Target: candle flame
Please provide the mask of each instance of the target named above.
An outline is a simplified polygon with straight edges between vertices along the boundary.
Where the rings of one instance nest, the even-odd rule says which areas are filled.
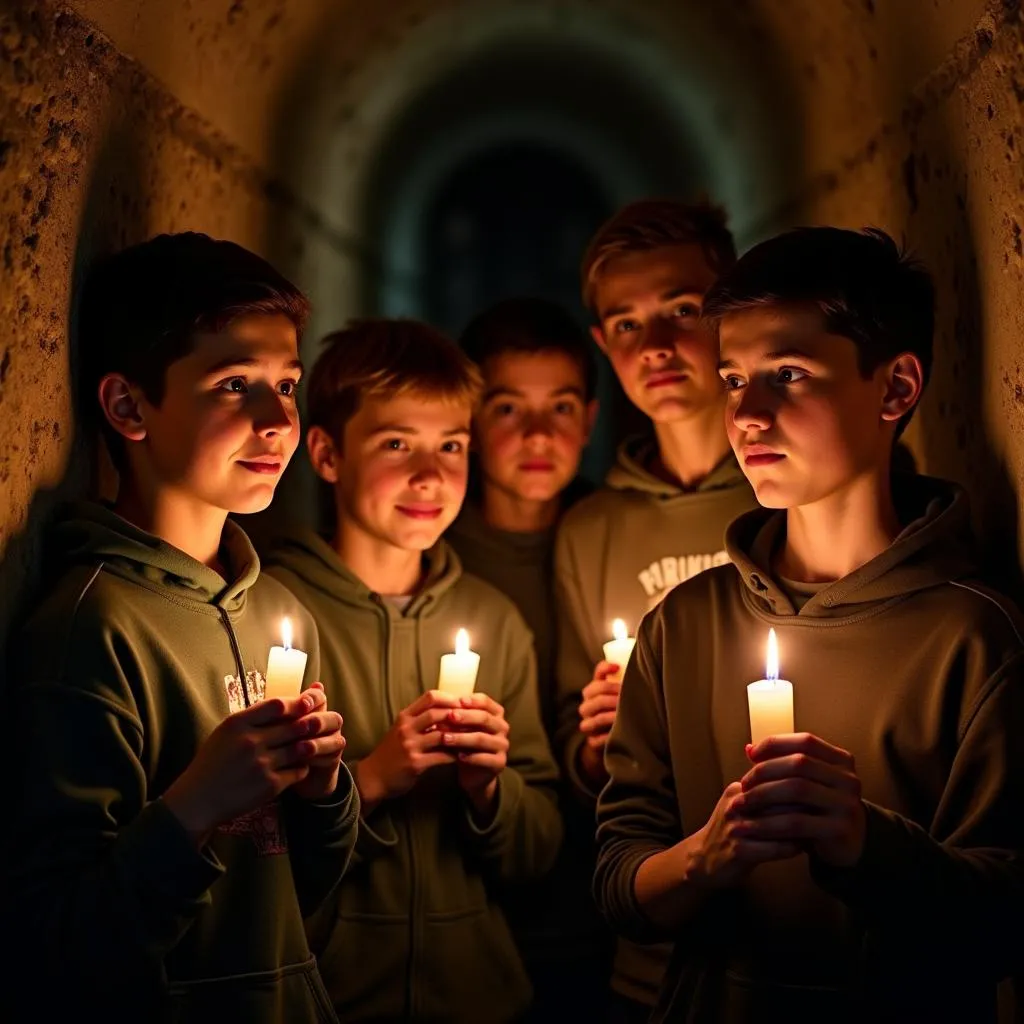
[[[612,635],[615,640],[625,640],[628,635],[627,627],[622,619],[617,618],[613,621],[612,628]]]
[[[779,661],[777,637],[774,628],[770,628],[767,642],[766,665],[766,674],[765,679],[773,681],[777,681],[779,677]]]
[[[455,641],[455,653],[458,655],[467,655],[470,651],[470,642],[468,632],[463,628],[458,630]]]
[[[281,628],[283,647],[287,650],[292,648],[292,628],[289,618],[286,617],[282,619]]]

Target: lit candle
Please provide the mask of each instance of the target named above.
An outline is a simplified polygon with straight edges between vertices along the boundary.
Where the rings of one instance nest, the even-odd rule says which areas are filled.
[[[456,636],[454,653],[442,655],[441,660],[437,689],[454,698],[469,696],[474,690],[480,659],[480,655],[470,649],[470,641],[466,629],[459,629]]]
[[[626,625],[622,619],[615,619],[612,625],[613,640],[604,643],[603,648],[605,660],[618,666],[618,671],[612,676],[608,678],[612,681],[621,682],[626,667],[633,651],[636,638],[628,636]]]
[[[774,628],[770,629],[767,644],[766,667],[766,678],[748,685],[748,703],[751,731],[751,743],[756,744],[768,736],[794,732],[793,693],[791,682],[779,679],[779,662],[777,640]]]
[[[303,677],[307,660],[307,653],[291,647],[292,633],[290,619],[284,618],[281,625],[283,646],[271,646],[265,685],[265,699],[294,699],[301,693]]]

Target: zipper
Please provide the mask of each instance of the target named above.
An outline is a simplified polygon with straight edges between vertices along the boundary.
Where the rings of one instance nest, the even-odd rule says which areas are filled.
[[[245,707],[250,707],[252,703],[249,693],[245,669],[239,646],[228,614],[225,608],[217,606],[224,626],[227,631],[240,681]]]

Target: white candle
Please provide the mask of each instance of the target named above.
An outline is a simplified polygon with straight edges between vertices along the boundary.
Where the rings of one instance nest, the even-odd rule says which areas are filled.
[[[621,682],[625,670],[635,646],[635,638],[628,635],[626,626],[622,619],[615,619],[612,625],[613,639],[603,644],[604,656],[605,660],[618,666],[618,670],[613,676],[609,677],[612,681]]]
[[[768,736],[794,732],[793,691],[791,682],[779,679],[779,662],[777,640],[774,629],[770,629],[767,644],[766,667],[766,678],[747,685],[752,744],[756,744]]]
[[[302,684],[307,658],[307,653],[291,647],[292,635],[291,622],[285,617],[282,621],[282,632],[283,646],[271,646],[265,685],[265,699],[295,699],[302,690]]]
[[[473,693],[481,656],[470,649],[470,641],[466,629],[459,629],[456,636],[454,653],[442,655],[441,660],[437,689],[454,698],[468,696]]]

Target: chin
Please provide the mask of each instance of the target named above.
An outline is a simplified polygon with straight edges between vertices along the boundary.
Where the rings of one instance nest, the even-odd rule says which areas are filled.
[[[236,497],[227,505],[229,512],[236,514],[251,514],[261,512],[267,509],[272,502],[274,495],[274,488],[269,488],[265,491],[241,498]]]
[[[556,481],[550,478],[543,481],[525,483],[509,488],[518,500],[528,501],[538,501],[545,502],[556,498],[567,485],[567,482]]]

